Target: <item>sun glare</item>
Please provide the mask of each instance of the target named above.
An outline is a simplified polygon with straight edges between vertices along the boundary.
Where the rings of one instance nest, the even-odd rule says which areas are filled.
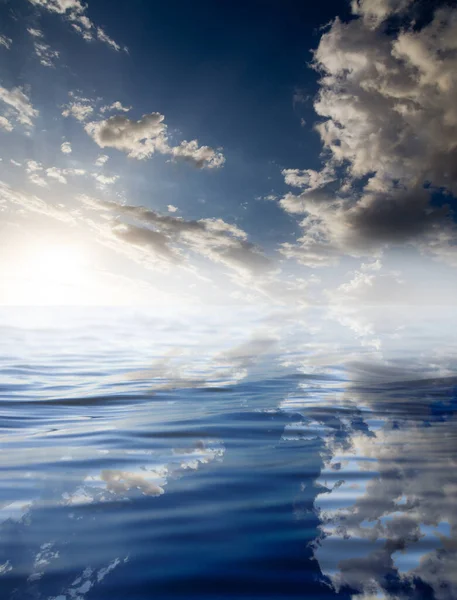
[[[59,304],[79,304],[84,303],[90,281],[89,257],[85,247],[76,243],[66,243],[41,241],[29,246],[19,256],[15,265],[15,295],[17,303],[22,304],[54,305]]]
[[[83,248],[76,245],[64,244],[49,244],[38,247],[29,257],[29,261],[28,268],[35,274],[44,278],[62,282],[72,283],[80,278],[87,264],[87,258]]]

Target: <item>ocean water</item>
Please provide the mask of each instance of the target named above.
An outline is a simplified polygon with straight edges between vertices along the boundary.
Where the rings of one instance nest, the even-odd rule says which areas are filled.
[[[135,309],[5,308],[0,313],[0,596],[1,600],[283,599],[287,598],[338,599],[426,598],[457,599],[457,370],[456,316],[451,309],[311,309],[300,313],[219,307],[176,315],[172,311]]]

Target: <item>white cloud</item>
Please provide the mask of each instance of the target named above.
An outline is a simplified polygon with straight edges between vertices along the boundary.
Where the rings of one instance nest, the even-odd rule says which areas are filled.
[[[30,173],[28,179],[33,183],[41,187],[47,187],[47,185],[48,185],[46,181],[42,176],[37,173]]]
[[[46,169],[46,174],[48,178],[54,179],[63,184],[67,184],[67,180],[62,171],[62,170],[59,169],[55,167],[51,167],[51,168]]]
[[[34,48],[36,56],[39,58],[41,65],[52,68],[55,67],[55,61],[60,55],[58,51],[52,49],[49,45],[42,42],[34,41]]]
[[[119,175],[108,176],[101,174],[93,173],[92,175],[93,177],[99,185],[97,186],[103,188],[109,185],[113,184],[119,179]]]
[[[0,128],[1,128],[7,131],[11,131],[13,130],[13,126],[9,120],[6,117],[0,116]]]
[[[59,183],[66,184],[68,183],[67,176],[80,176],[85,175],[85,170],[81,169],[68,168],[64,169],[56,167],[51,167],[46,169],[46,176],[59,182]]]
[[[111,38],[109,37],[101,27],[95,25],[87,15],[86,11],[88,7],[79,0],[28,0],[34,5],[60,15],[70,22],[74,30],[87,41],[91,41],[97,39],[118,51],[122,48]]]
[[[18,86],[9,90],[1,86],[0,86],[0,101],[6,104],[9,110],[7,117],[13,116],[17,121],[23,125],[32,126],[33,122],[33,119],[37,117],[39,113],[32,105],[28,96]]]
[[[103,166],[109,160],[109,156],[105,155],[99,155],[95,162],[95,165],[98,166]]]
[[[0,46],[2,46],[6,48],[6,49],[10,49],[12,43],[12,39],[7,37],[8,36],[0,35]]]
[[[335,175],[332,168],[330,166],[326,166],[326,168],[319,172],[311,169],[302,170],[298,169],[285,169],[281,172],[284,175],[285,183],[291,186],[301,188],[308,190],[313,190],[318,189],[335,180]]]
[[[28,178],[31,182],[40,187],[47,187],[47,183],[40,173],[44,170],[42,164],[34,160],[27,160],[25,164],[26,166],[26,171],[28,175]]]
[[[389,17],[403,12],[412,4],[413,0],[352,0],[351,4],[353,13],[362,16],[368,27],[375,28],[381,24]]]
[[[40,162],[33,160],[27,160],[25,164],[26,172],[28,175],[29,180],[38,185],[44,187],[48,185],[46,181],[42,175],[46,175],[47,178],[55,180],[63,184],[68,184],[67,177],[70,176],[82,176],[86,174],[84,169],[51,167],[45,168]],[[13,163],[18,165],[19,167],[21,163]]]
[[[62,153],[67,154],[73,153],[72,152],[72,148],[70,142],[64,142],[63,144],[62,142],[61,149]]]
[[[157,148],[164,145],[164,134],[166,127],[164,123],[164,116],[158,113],[152,113],[142,117],[139,121],[134,121],[120,115],[111,117],[105,120],[88,123],[85,127],[86,131],[101,148],[110,147],[126,152],[131,157],[139,159],[143,159],[152,155]]]
[[[329,292],[329,298],[332,303],[339,304],[349,304],[350,306],[388,304],[398,305],[412,302],[414,298],[413,288],[406,286],[400,275],[396,272],[389,271],[385,272],[368,272],[362,266],[361,270],[353,272],[352,277],[349,281],[340,285],[335,291]]]
[[[133,108],[131,107],[124,107],[120,101],[116,101],[110,105],[106,105],[104,106],[100,109],[102,113],[110,111],[128,112]]]
[[[44,36],[41,30],[40,30],[33,28],[28,28],[27,30],[29,34],[36,38],[43,38]]]
[[[42,164],[34,160],[27,160],[26,163],[26,169],[27,173],[31,173],[41,171],[43,170]]]
[[[174,213],[178,211],[178,208],[176,206],[169,204],[167,207],[168,212]]]
[[[225,160],[222,154],[206,146],[198,146],[198,140],[184,141],[178,146],[173,147],[168,144],[167,128],[164,122],[164,116],[159,113],[150,113],[135,121],[121,115],[116,115],[101,121],[88,123],[85,127],[86,131],[101,148],[110,147],[126,152],[128,156],[140,160],[148,158],[155,152],[186,160],[191,162],[200,168],[219,168]]]
[[[167,146],[165,153],[170,154],[174,157],[186,160],[192,163],[199,168],[219,168],[224,164],[225,158],[221,152],[218,152],[207,146],[199,146],[197,140],[190,141],[184,141],[179,144],[179,146],[173,147]]]
[[[114,49],[114,50],[119,51],[121,50],[121,47],[111,38],[107,35],[101,27],[97,27],[97,38],[101,41],[105,43]]]
[[[71,98],[70,102],[64,108],[61,114],[65,117],[73,117],[81,122],[85,121],[85,120],[91,116],[94,111],[94,106],[95,102],[88,98],[82,97],[72,92],[69,93]]]

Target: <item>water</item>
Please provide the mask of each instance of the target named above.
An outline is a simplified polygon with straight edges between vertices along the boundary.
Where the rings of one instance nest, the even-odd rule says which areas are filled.
[[[333,599],[431,598],[450,600],[457,598],[457,347],[454,340],[455,316],[451,310],[366,311],[309,309],[305,314],[225,309],[177,315],[121,309],[3,309],[0,316],[0,415],[0,598],[7,600],[33,600],[260,599],[299,598]]]

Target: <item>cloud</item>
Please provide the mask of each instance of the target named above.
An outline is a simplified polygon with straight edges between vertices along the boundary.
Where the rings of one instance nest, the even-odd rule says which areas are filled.
[[[61,149],[62,153],[67,154],[73,153],[72,152],[72,148],[70,142],[64,142],[63,144],[62,142]]]
[[[81,169],[68,168],[64,169],[55,167],[51,167],[46,169],[46,176],[49,178],[54,179],[63,184],[68,184],[67,176],[81,176],[86,174],[85,170]]]
[[[255,246],[247,240],[247,234],[239,228],[220,219],[187,220],[169,215],[162,215],[150,209],[141,206],[123,205],[108,201],[91,199],[84,196],[80,199],[89,207],[110,215],[114,221],[111,230],[115,236],[131,245],[146,249],[161,260],[166,260],[173,264],[185,262],[184,251],[189,251],[212,262],[226,267],[236,278],[243,280],[266,277],[273,268],[272,262]]]
[[[159,113],[151,113],[136,121],[131,120],[124,116],[120,115],[114,116],[102,121],[89,123],[85,126],[85,130],[101,148],[110,147],[126,152],[131,157],[139,159],[149,158],[159,147],[164,146],[164,134],[166,127],[164,123],[164,116]]]
[[[171,147],[167,146],[165,154],[170,154],[174,157],[186,160],[194,164],[198,168],[218,168],[224,164],[225,158],[222,153],[214,151],[213,149],[207,146],[203,146],[199,147],[197,139],[190,141],[183,141],[179,146]]]
[[[41,171],[43,170],[42,164],[34,160],[27,160],[26,163],[26,169],[27,173],[31,173]]]
[[[87,41],[92,41],[96,39],[106,44],[118,52],[122,48],[113,39],[109,37],[103,29],[93,23],[86,13],[87,5],[78,0],[28,0],[31,4],[47,10],[50,12],[61,15],[72,24],[73,29]]]
[[[105,155],[99,155],[95,162],[95,165],[98,166],[103,166],[109,160],[109,156]]]
[[[170,146],[168,142],[167,127],[164,121],[164,115],[155,112],[145,115],[140,119],[136,121],[121,115],[116,115],[100,121],[89,122],[85,126],[85,130],[101,148],[111,147],[127,153],[129,157],[135,158],[140,160],[148,158],[156,152],[191,162],[199,168],[218,168],[224,163],[225,159],[223,155],[207,146],[199,146],[197,140],[184,141],[178,146]]]
[[[32,105],[28,96],[18,86],[9,90],[1,86],[0,87],[0,101],[7,105],[8,111],[6,117],[14,117],[21,125],[32,126],[33,124],[33,119],[37,117],[39,113]]]
[[[66,184],[68,183],[67,176],[80,176],[85,175],[86,171],[82,169],[53,167],[45,168],[41,163],[34,160],[28,160],[26,163],[26,170],[29,180],[42,187],[46,187],[48,185],[43,176],[44,175],[48,178],[58,181],[59,183]]]
[[[31,173],[29,176],[29,180],[33,183],[40,187],[47,187],[47,183],[45,179],[40,175],[36,173]]]
[[[332,168],[327,166],[326,168],[319,172],[311,169],[302,170],[298,169],[284,169],[282,172],[286,184],[291,186],[305,189],[309,191],[318,189],[335,180],[335,175]]]
[[[1,128],[9,132],[13,130],[13,126],[9,120],[6,117],[0,116],[0,128]]]
[[[169,204],[167,207],[168,212],[174,213],[178,211],[179,210],[176,206]]]
[[[12,43],[12,39],[7,37],[8,36],[0,35],[0,46],[2,46],[7,49],[10,49]]]
[[[278,203],[288,213],[305,215],[302,221],[303,234],[295,244],[284,244],[280,251],[286,256],[312,266],[334,264],[342,254],[360,255],[379,250],[393,244],[412,244],[422,252],[430,252],[440,260],[454,261],[457,236],[453,212],[449,206],[440,207],[431,203],[432,193],[457,194],[457,111],[455,100],[457,89],[457,12],[448,7],[438,9],[426,26],[417,27],[412,18],[406,22],[410,1],[394,0],[352,2],[353,12],[360,17],[344,23],[338,17],[321,39],[314,56],[314,66],[321,73],[320,90],[313,106],[322,120],[316,127],[323,144],[326,163],[321,171],[289,169],[283,171],[286,183],[302,190],[298,193],[288,192]],[[380,27],[386,20],[401,13],[403,26],[386,29]]]
[[[56,66],[54,61],[61,55],[58,51],[54,50],[47,44],[41,42],[35,41],[34,44],[35,55],[39,58],[41,65],[52,68]]]
[[[108,176],[101,174],[93,173],[92,175],[98,184],[98,187],[103,188],[107,186],[107,185],[111,185],[115,183],[119,178],[119,176],[118,175]]]
[[[390,271],[382,272],[375,267],[379,260],[369,266],[363,264],[360,271],[354,271],[351,279],[347,282],[342,284],[334,291],[328,293],[329,301],[335,304],[347,304],[351,306],[387,304],[392,304],[396,305],[413,303],[415,299],[414,289],[410,286],[406,285],[399,273]]]
[[[120,101],[116,101],[110,105],[107,105],[103,106],[100,110],[102,113],[112,111],[124,112],[128,112],[133,108],[131,107],[124,107]]]
[[[32,160],[28,160],[26,163],[26,171],[28,175],[28,178],[31,182],[40,187],[47,187],[47,181],[42,177],[41,173],[43,169],[42,165],[36,161]]]
[[[353,13],[361,16],[368,27],[373,29],[379,26],[388,18],[394,15],[397,15],[403,12],[412,4],[413,0],[352,0],[351,6]]]
[[[36,38],[43,38],[44,36],[44,35],[41,30],[33,28],[28,28],[27,31],[29,34]]]
[[[114,49],[115,50],[120,52],[121,48],[113,39],[109,37],[101,27],[97,27],[97,38],[101,41],[105,43]]]
[[[62,113],[63,117],[68,117],[72,116],[76,119],[81,122],[85,121],[87,118],[91,116],[94,111],[94,101],[88,98],[78,96],[76,93],[70,92],[69,94],[72,99],[68,105],[64,106]]]

